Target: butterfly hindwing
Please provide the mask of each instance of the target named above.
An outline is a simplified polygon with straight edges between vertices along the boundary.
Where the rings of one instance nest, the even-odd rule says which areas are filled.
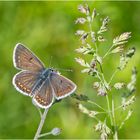
[[[19,69],[23,70],[38,71],[42,70],[44,67],[43,63],[36,57],[38,56],[36,56],[28,49],[23,45],[19,43],[18,43],[15,48],[13,54],[13,58],[14,66]]]
[[[13,80],[13,84],[18,91],[25,95],[33,96],[31,94],[31,93],[35,84],[36,84],[37,78],[38,80],[39,75],[40,74],[29,71],[22,71],[18,73],[14,76]]]
[[[43,82],[45,83],[42,83],[42,85],[39,89],[35,91],[33,99],[33,103],[34,103],[40,107],[42,108],[46,108],[45,109],[50,107],[52,105],[53,101],[53,94],[54,96],[53,91],[51,85],[49,81],[49,79],[48,79]]]
[[[54,72],[52,72],[50,76],[50,80],[52,87],[53,88],[56,99],[61,99],[73,93],[76,89],[76,85],[70,80],[65,77]]]

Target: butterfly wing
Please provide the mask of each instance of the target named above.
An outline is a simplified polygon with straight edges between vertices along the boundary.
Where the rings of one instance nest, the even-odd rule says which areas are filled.
[[[18,69],[24,70],[37,71],[42,70],[44,67],[43,63],[36,57],[38,56],[36,56],[28,49],[23,45],[19,43],[18,43],[15,48],[13,54],[13,60],[14,66]]]
[[[74,92],[76,90],[77,86],[70,80],[65,77],[54,72],[52,72],[50,76],[50,80],[52,87],[53,88],[56,99],[58,99],[58,100],[68,96]]]
[[[18,73],[13,77],[13,84],[18,91],[25,95],[32,96],[32,95],[31,93],[33,88],[36,83],[37,80],[39,76],[39,74],[34,72],[28,71],[22,71]]]
[[[33,99],[33,103],[42,108],[48,109],[46,108],[48,108],[52,105],[53,101],[53,91],[51,85],[49,81],[49,79],[47,79],[38,90],[35,91]]]

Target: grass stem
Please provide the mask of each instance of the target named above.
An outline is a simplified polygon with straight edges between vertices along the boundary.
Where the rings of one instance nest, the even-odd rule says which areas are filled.
[[[108,113],[110,118],[111,126],[113,126],[113,125],[112,112],[110,106],[110,104],[109,99],[107,94],[106,97],[108,109]]]
[[[114,131],[113,138],[114,140],[118,140],[118,135],[116,123],[115,116],[115,112],[114,101],[112,97],[112,113],[113,123]]]
[[[90,100],[88,100],[88,102],[95,105],[99,108],[103,110],[105,112],[107,111],[102,107],[96,103]]]
[[[48,109],[45,109],[43,115],[41,116],[41,120],[35,135],[34,140],[38,140],[39,137],[44,124],[48,111]]]

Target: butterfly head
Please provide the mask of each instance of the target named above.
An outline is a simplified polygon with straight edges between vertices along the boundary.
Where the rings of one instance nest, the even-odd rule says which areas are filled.
[[[52,68],[48,68],[47,70],[51,72],[53,72],[59,74],[61,73],[56,69]]]

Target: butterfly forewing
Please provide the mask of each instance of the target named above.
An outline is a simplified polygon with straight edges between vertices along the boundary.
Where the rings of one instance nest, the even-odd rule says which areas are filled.
[[[33,103],[34,103],[40,107],[43,108],[48,108],[52,105],[53,101],[53,91],[51,85],[49,81],[49,79],[47,79],[38,90],[35,91],[33,99]]]
[[[26,70],[35,71],[39,71],[43,69],[44,67],[43,63],[28,49],[22,45],[23,44],[18,43],[15,48],[14,51],[13,58],[14,66],[19,69]]]
[[[36,83],[37,79],[38,80],[39,75],[40,74],[29,71],[22,71],[18,73],[14,76],[13,80],[13,84],[17,90],[26,95],[32,96],[31,93],[33,88]]]
[[[73,93],[76,89],[76,85],[70,80],[65,77],[58,74],[54,72],[50,75],[50,81],[54,91],[55,96],[57,99],[61,99]]]

